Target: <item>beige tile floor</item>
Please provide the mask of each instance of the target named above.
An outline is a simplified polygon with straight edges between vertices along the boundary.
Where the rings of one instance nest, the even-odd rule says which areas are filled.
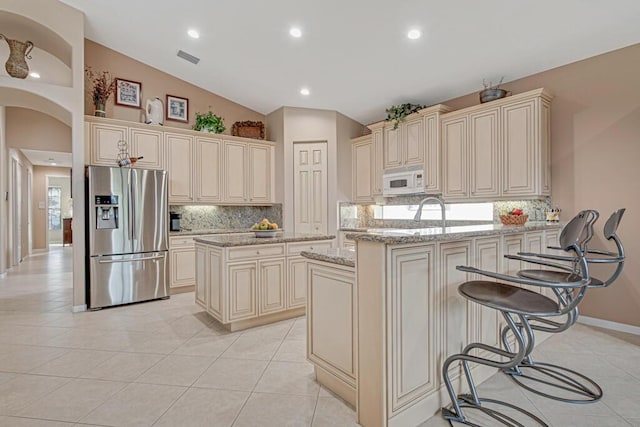
[[[30,257],[0,280],[0,426],[61,426],[84,425],[115,426],[356,426],[354,411],[315,382],[311,365],[305,361],[305,318],[300,318],[242,332],[228,334],[193,303],[193,293],[176,295],[167,300],[76,314],[71,314],[71,248],[57,248],[48,253],[40,253]],[[574,426],[640,426],[640,349],[637,338],[578,325],[568,332],[551,338],[537,349],[538,358],[565,364],[571,361],[576,368],[597,380],[606,391],[602,402],[590,405],[569,405],[549,401],[521,390],[501,374],[496,374],[479,388],[483,395],[505,398],[541,416],[553,427]],[[421,426],[448,426],[437,414]]]

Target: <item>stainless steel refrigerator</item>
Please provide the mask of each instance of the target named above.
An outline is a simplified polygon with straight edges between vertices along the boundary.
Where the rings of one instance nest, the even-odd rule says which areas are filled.
[[[92,309],[168,297],[168,251],[167,178],[166,171],[110,167],[88,166],[87,171],[87,270],[88,274],[87,289],[87,305]]]

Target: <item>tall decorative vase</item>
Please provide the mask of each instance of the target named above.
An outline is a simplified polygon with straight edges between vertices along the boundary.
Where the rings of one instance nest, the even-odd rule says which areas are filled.
[[[99,103],[95,104],[95,110],[94,115],[97,117],[106,117],[105,104],[102,104]]]
[[[26,59],[31,59],[30,53],[35,45],[30,41],[23,42],[16,40],[10,39],[0,33],[0,39],[4,39],[8,43],[10,50],[9,58],[5,64],[5,69],[9,75],[16,78],[25,79],[29,73],[29,68]]]

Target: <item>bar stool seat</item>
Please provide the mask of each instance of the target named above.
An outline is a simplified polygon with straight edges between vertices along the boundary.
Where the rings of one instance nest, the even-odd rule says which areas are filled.
[[[552,282],[574,282],[580,280],[579,276],[575,274],[566,272],[535,269],[531,269],[527,270],[521,270],[518,272],[518,276],[536,280]],[[603,285],[603,281],[592,276],[588,287],[599,287]]]
[[[493,281],[478,280],[462,283],[458,289],[459,293],[468,299],[477,303],[499,310],[518,314],[529,315],[549,315],[552,313],[559,312],[560,308],[557,302],[539,293],[520,287]]]

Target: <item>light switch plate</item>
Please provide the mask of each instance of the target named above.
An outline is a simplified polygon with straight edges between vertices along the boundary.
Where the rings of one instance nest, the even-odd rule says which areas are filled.
[[[40,201],[38,204],[38,208],[41,209],[45,209],[45,203],[44,201]]]

